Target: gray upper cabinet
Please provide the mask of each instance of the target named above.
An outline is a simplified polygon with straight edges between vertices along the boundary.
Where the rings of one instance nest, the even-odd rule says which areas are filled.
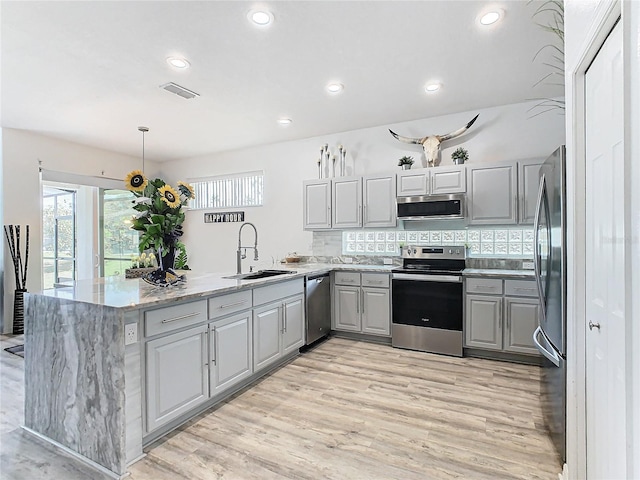
[[[537,198],[539,185],[539,171],[543,161],[538,159],[524,160],[518,162],[518,181],[519,203],[519,224],[533,224],[537,202]]]
[[[303,225],[305,230],[325,230],[331,228],[331,180],[316,180],[312,181],[305,181],[303,184],[303,206],[304,212]]]
[[[376,228],[383,227],[394,227],[397,225],[396,190],[396,175],[385,175],[383,176],[376,176],[364,177],[363,182],[363,226]]]
[[[353,228],[362,226],[362,177],[352,178],[339,178],[333,180],[332,195],[333,214],[332,215],[332,227],[340,229],[347,228]]]
[[[167,423],[209,399],[209,380],[207,337],[208,328],[205,324],[179,332],[146,342],[146,409],[147,429],[148,433]]]
[[[250,310],[244,313],[235,315],[209,324],[210,385],[211,396],[218,394],[251,375],[252,371],[252,314]]]
[[[431,172],[431,185],[430,194],[441,194],[464,193],[466,192],[466,166],[448,166],[446,167],[441,167],[433,168]]]
[[[497,164],[467,166],[467,174],[469,185],[469,199],[468,203],[469,219],[469,224],[481,225],[485,224],[517,224],[517,162],[512,162]]]
[[[397,196],[423,196],[429,194],[430,190],[430,179],[431,169],[418,169],[416,170],[407,170],[397,174]]]

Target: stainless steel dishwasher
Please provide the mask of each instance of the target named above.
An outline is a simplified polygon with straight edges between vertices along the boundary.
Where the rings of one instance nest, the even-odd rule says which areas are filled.
[[[330,278],[328,273],[319,275],[306,277],[305,288],[306,286],[306,338],[305,345],[309,345],[319,339],[329,334],[331,328],[330,287]]]

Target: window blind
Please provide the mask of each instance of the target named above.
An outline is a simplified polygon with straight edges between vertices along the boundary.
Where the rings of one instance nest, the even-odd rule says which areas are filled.
[[[254,171],[228,175],[224,175],[192,180],[190,182],[194,189],[195,197],[189,204],[190,209],[210,209],[255,206],[263,206],[264,186],[264,171]]]

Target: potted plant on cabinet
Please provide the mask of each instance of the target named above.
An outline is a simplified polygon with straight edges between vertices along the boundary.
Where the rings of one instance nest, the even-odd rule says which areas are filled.
[[[398,166],[400,166],[405,170],[410,169],[414,162],[413,157],[408,156],[404,156],[398,160]]]
[[[453,163],[457,165],[464,164],[466,160],[467,161],[469,157],[468,152],[467,150],[461,147],[460,147],[454,151],[451,156]]]

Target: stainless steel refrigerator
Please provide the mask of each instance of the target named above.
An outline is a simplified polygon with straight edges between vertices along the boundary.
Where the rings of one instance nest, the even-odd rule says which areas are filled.
[[[539,325],[534,334],[534,341],[543,356],[541,399],[545,422],[559,455],[565,462],[566,422],[566,270],[566,175],[565,147],[561,146],[541,165],[538,201],[535,218],[535,252],[534,266],[540,301]]]

